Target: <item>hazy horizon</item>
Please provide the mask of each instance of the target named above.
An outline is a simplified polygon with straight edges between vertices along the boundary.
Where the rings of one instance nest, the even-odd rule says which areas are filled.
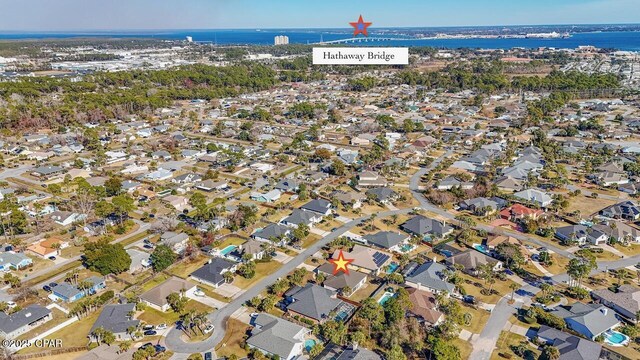
[[[455,0],[446,2],[440,1],[408,0],[392,2],[379,0],[354,0],[347,2],[340,0],[326,0],[319,2],[292,0],[185,0],[181,1],[131,0],[124,2],[89,0],[25,0],[18,2],[0,0],[0,32],[69,32],[80,31],[91,32],[181,30],[304,29],[321,29],[348,28],[348,23],[356,20],[360,14],[376,28],[464,27],[489,26],[598,25],[637,24],[640,11],[640,0],[523,0],[516,2],[509,0]]]

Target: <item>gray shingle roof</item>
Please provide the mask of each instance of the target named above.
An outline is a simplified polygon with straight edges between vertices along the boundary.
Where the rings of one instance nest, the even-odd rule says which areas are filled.
[[[444,280],[443,271],[447,268],[444,265],[433,262],[427,262],[417,267],[406,276],[406,281],[422,285],[431,289],[449,292],[453,292],[455,288],[454,284],[449,283]]]
[[[100,314],[98,318],[92,327],[90,332],[93,332],[97,328],[101,327],[114,333],[125,333],[128,327],[140,325],[140,320],[132,319],[128,314],[135,309],[135,304],[131,303],[126,304],[122,304],[106,305]]]
[[[427,218],[421,215],[418,215],[407,221],[401,225],[402,229],[411,233],[421,235],[434,234],[440,237],[451,231],[452,227],[446,224],[434,219]]]
[[[191,272],[191,276],[215,284],[221,283],[224,279],[222,273],[232,268],[236,264],[229,260],[221,258],[212,258],[210,263],[206,264],[192,273]]]
[[[18,329],[28,324],[36,321],[50,314],[51,310],[39,305],[31,305],[10,315],[0,311],[0,332],[7,334],[9,334]]]
[[[287,308],[287,309],[303,315],[310,318],[320,321],[329,316],[329,313],[338,307],[343,301],[331,297],[336,294],[329,290],[314,284],[308,283],[307,285],[296,292],[292,294],[288,294],[295,300]]]
[[[388,249],[399,244],[404,241],[408,240],[409,236],[405,234],[387,231],[382,231],[375,234],[365,235],[363,239],[366,239],[368,243],[376,245],[376,246]]]
[[[249,345],[279,356],[285,360],[290,355],[295,346],[303,341],[299,336],[308,331],[306,328],[285,320],[273,316],[268,314],[261,313],[256,317],[254,321],[256,325],[247,341]]]
[[[599,360],[602,349],[602,345],[596,343],[558,330],[544,325],[542,325],[538,331],[538,337],[542,339],[549,340],[551,345],[555,346],[559,351],[561,360]]]

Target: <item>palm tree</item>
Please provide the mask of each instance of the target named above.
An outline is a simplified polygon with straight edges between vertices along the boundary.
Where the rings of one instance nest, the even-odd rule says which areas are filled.
[[[232,282],[234,277],[232,272],[231,271],[227,271],[223,273],[223,277],[226,283],[230,283]]]
[[[511,283],[509,286],[509,287],[511,290],[511,300],[513,303],[514,297],[515,289],[516,291],[519,287],[520,286],[516,283]]]
[[[127,351],[131,348],[132,342],[128,340],[127,340],[119,343],[119,352],[122,353],[126,352]]]
[[[546,346],[543,351],[544,358],[548,360],[556,360],[560,359],[560,353],[558,349],[556,347],[552,346]]]

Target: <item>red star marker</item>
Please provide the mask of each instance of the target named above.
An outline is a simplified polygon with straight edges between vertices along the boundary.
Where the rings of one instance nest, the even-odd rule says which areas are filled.
[[[354,33],[354,37],[355,37],[359,34],[363,34],[364,36],[368,36],[367,29],[373,23],[369,22],[365,22],[364,23],[363,18],[360,14],[358,22],[350,22],[350,25],[354,27],[355,28]]]
[[[333,275],[335,276],[337,273],[341,271],[348,275],[349,275],[349,270],[347,265],[353,262],[355,260],[353,259],[346,259],[345,260],[344,255],[342,250],[340,250],[337,259],[330,259],[329,262],[333,264],[334,264],[334,268]]]

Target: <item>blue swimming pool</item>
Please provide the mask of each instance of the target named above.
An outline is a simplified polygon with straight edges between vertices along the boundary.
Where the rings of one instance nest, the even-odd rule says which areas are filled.
[[[605,339],[605,342],[609,343],[612,346],[622,346],[626,345],[629,341],[629,337],[626,335],[619,332],[613,331],[607,331],[604,335]]]
[[[480,252],[484,254],[488,254],[488,252],[489,252],[487,247],[480,244],[473,244],[473,248]]]
[[[380,305],[384,305],[387,301],[395,296],[395,294],[390,292],[385,292],[382,297],[378,300],[378,302]]]
[[[308,352],[315,346],[316,342],[316,341],[312,339],[309,339],[305,341],[304,346],[306,351]]]
[[[407,253],[413,250],[414,248],[414,246],[410,244],[404,244],[404,245],[400,247],[400,250],[405,253]]]
[[[225,256],[232,252],[233,251],[238,247],[234,245],[228,245],[228,246],[221,250],[220,251],[221,255]]]
[[[387,271],[385,272],[388,274],[390,274],[394,272],[399,268],[399,264],[394,262],[392,262],[388,267]]]

